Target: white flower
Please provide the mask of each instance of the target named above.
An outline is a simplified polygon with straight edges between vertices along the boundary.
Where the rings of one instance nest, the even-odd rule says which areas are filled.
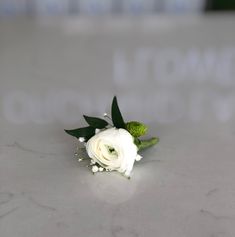
[[[90,158],[97,162],[101,166],[107,170],[115,170],[121,173],[123,173],[127,176],[129,176],[132,170],[134,162],[137,158],[138,161],[139,156],[137,153],[137,146],[134,144],[132,135],[125,129],[109,128],[95,135],[88,140],[86,147],[87,152]]]

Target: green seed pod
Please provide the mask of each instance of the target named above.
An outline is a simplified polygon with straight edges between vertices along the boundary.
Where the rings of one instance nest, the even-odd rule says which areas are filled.
[[[131,122],[126,123],[126,128],[130,134],[134,137],[139,137],[145,134],[146,134],[148,128],[147,127],[147,126],[139,122],[135,121],[131,121]]]

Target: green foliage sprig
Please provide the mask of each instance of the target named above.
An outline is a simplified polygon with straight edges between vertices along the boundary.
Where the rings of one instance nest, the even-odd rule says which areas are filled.
[[[96,134],[96,129],[106,129],[111,126],[112,127],[126,129],[133,137],[134,142],[138,148],[138,150],[142,150],[154,145],[158,143],[159,139],[160,138],[154,137],[147,140],[138,139],[147,133],[148,127],[142,123],[135,121],[133,121],[125,123],[122,115],[119,108],[116,96],[115,95],[112,102],[111,111],[111,118],[112,124],[110,124],[104,119],[82,115],[89,126],[70,130],[65,130],[66,133],[79,139],[80,138],[84,139],[84,141],[88,141],[90,138]]]

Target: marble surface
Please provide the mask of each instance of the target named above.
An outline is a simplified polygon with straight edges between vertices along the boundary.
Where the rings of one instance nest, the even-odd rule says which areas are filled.
[[[98,173],[94,175],[87,169],[85,161],[78,164],[73,155],[75,148],[75,141],[62,133],[50,133],[44,138],[37,135],[26,138],[24,133],[6,142],[1,141],[0,191],[0,230],[1,236],[72,236],[156,236],[156,234],[160,236],[222,236],[229,237],[234,235],[235,210],[234,157],[234,131],[220,127],[212,133],[209,132],[210,126],[200,127],[190,124],[177,124],[177,126],[159,126],[157,133],[161,139],[159,145],[143,153],[144,159],[136,164],[130,181],[116,173]]]
[[[209,115],[197,122],[184,118],[166,123],[151,120],[151,110],[144,114],[150,129],[150,134],[160,136],[160,142],[157,146],[144,152],[144,158],[135,165],[130,181],[116,173],[99,173],[94,175],[86,168],[87,162],[78,162],[74,156],[77,141],[63,133],[63,129],[81,124],[80,120],[62,122],[61,115],[47,120],[38,120],[26,117],[24,113],[17,114],[19,120],[13,120],[5,106],[10,104],[4,102],[12,90],[23,90],[34,99],[43,97],[43,92],[57,83],[55,87],[79,88],[82,84],[76,84],[75,75],[79,73],[71,65],[69,73],[58,67],[53,73],[48,65],[51,56],[44,49],[58,50],[58,40],[53,43],[61,30],[57,24],[49,29],[43,23],[37,24],[28,20],[0,22],[0,55],[1,105],[0,128],[0,237],[75,237],[80,236],[125,237],[155,236],[162,237],[235,237],[235,127],[233,118],[223,122],[212,119]],[[74,56],[65,39],[69,36],[61,36],[65,46],[53,58],[58,58],[58,62],[50,62],[53,68],[64,62],[61,58],[65,55],[67,63],[72,63],[67,54],[67,50]],[[222,20],[221,26],[229,24],[232,30],[234,19]],[[77,41],[79,49],[85,43],[73,38],[70,43],[74,46]],[[209,23],[206,19],[199,23],[200,29],[208,30],[203,25]],[[80,88],[88,93],[89,81]],[[102,115],[106,105],[96,108]],[[82,71],[85,77],[91,76],[88,71]],[[59,78],[67,73],[69,80]],[[43,104],[34,104],[39,111]],[[116,90],[110,85],[110,94]],[[102,92],[97,82],[98,94]],[[125,37],[121,36],[118,40],[122,41]],[[122,100],[120,107],[125,106]],[[43,55],[47,63],[43,63]],[[34,64],[28,64],[35,59]],[[79,110],[79,116],[84,112]],[[126,116],[131,117],[130,111]],[[208,35],[204,31],[205,39]],[[229,90],[234,92],[233,86]],[[106,99],[105,104],[110,105]],[[100,27],[103,23],[97,23]],[[92,42],[93,38],[87,38]],[[37,57],[31,57],[36,53]]]

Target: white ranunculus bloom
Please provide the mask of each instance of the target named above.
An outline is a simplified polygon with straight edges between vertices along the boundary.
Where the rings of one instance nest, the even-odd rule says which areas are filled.
[[[123,173],[127,176],[129,176],[132,170],[135,159],[139,161],[140,157],[137,153],[137,146],[134,144],[132,135],[125,129],[110,128],[105,130],[98,133],[89,139],[86,145],[86,149],[89,156],[92,159],[103,167],[109,170],[115,170],[121,173]]]

